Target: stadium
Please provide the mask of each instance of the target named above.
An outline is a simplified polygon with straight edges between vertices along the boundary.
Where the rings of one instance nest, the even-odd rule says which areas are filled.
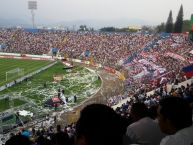
[[[192,106],[193,102],[193,13],[189,21],[188,32],[177,32],[178,24],[170,33],[170,26],[167,21],[165,31],[154,32],[137,27],[133,27],[131,32],[126,29],[120,30],[108,28],[104,28],[99,31],[95,31],[87,29],[72,30],[37,28],[32,20],[33,28],[17,27],[0,27],[0,136],[1,140],[0,145],[5,143],[10,138],[10,134],[14,135],[19,134],[29,137],[35,145],[37,137],[43,136],[51,142],[56,131],[54,128],[64,128],[62,132],[67,134],[72,142],[65,145],[73,145],[76,132],[76,123],[81,116],[81,110],[92,104],[102,104],[111,108],[125,120],[126,135],[132,140],[132,136],[128,130],[132,128],[133,118],[133,104],[138,103],[143,103],[148,110],[148,117],[157,120],[157,111],[162,99],[171,98],[182,98]],[[31,0],[31,5],[35,7],[29,7],[30,10],[36,10],[36,2]],[[134,143],[134,138],[128,145],[132,143],[139,144],[143,144],[140,139]],[[138,112],[145,110],[139,108]]]

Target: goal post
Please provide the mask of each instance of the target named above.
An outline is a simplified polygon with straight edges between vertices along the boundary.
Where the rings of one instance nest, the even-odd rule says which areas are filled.
[[[6,72],[6,81],[14,79],[24,75],[24,69],[22,68],[16,68],[14,69],[13,69],[9,71]]]

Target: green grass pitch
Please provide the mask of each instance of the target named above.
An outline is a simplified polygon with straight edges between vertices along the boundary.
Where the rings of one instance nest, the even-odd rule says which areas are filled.
[[[69,106],[73,106],[79,103],[95,93],[99,88],[101,84],[101,80],[98,77],[96,73],[92,72],[85,68],[80,66],[75,66],[72,70],[63,69],[64,67],[63,63],[58,62],[58,63],[48,69],[43,71],[40,73],[35,75],[27,81],[24,81],[13,86],[5,90],[0,92],[0,98],[6,95],[16,97],[12,100],[13,105],[11,105],[3,99],[0,100],[0,112],[8,109],[12,106],[16,107],[30,102],[34,105],[41,110],[44,103],[47,99],[57,96],[57,90],[60,88],[65,90],[65,97],[69,97]],[[29,73],[51,63],[52,62],[46,61],[40,61],[24,60],[4,59],[0,59],[0,65],[3,67],[0,67],[0,78],[5,84],[5,72],[16,67],[24,68],[25,74]],[[53,75],[55,74],[62,74],[64,77],[61,82],[54,82]],[[77,101],[75,104],[70,98],[75,95],[77,95]],[[44,85],[46,82],[46,88]],[[29,107],[28,110],[32,110]]]
[[[7,72],[16,68],[23,68],[24,70],[24,74],[27,74],[36,70],[51,63],[50,61],[43,61],[31,60],[27,60],[11,59],[0,59],[0,86],[2,86],[4,84],[17,78],[17,76],[12,78],[12,80],[10,80],[6,81],[6,72]]]

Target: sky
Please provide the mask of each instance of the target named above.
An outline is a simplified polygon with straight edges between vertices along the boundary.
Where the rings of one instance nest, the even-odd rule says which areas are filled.
[[[184,19],[189,19],[193,13],[193,0],[37,0],[37,10],[35,10],[35,22],[38,26],[38,24],[50,24],[63,22],[78,21],[82,20],[93,21],[98,21],[103,22],[107,21],[111,22],[124,20],[128,21],[129,25],[137,25],[157,25],[162,22],[166,22],[170,9],[173,13],[173,18],[175,22],[181,3],[183,5],[184,11]],[[28,0],[0,0],[0,19],[15,19],[13,20],[19,19],[29,23],[31,22],[31,15],[30,10],[28,10]]]

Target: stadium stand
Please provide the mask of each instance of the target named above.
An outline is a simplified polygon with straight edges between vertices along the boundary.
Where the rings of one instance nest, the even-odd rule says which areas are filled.
[[[124,82],[125,89],[124,94],[115,95],[109,98],[106,105],[113,107],[117,113],[126,118],[128,127],[133,122],[130,113],[132,104],[138,102],[144,103],[149,109],[149,116],[156,120],[157,118],[155,111],[161,99],[171,97],[180,97],[192,104],[193,100],[193,87],[192,76],[187,76],[182,70],[187,66],[193,63],[193,44],[188,39],[188,34],[169,34],[165,33],[157,34],[129,33],[112,33],[90,32],[74,32],[52,31],[40,31],[36,32],[26,31],[22,29],[10,29],[0,28],[0,44],[4,46],[1,50],[2,52],[39,55],[46,54],[53,48],[58,48],[60,53],[71,58],[86,59],[84,55],[87,50],[87,57],[93,57],[93,61],[101,64],[124,72],[126,79]],[[52,143],[52,138],[57,131],[56,131],[54,118],[51,117],[33,125],[32,127],[26,128],[30,133],[29,138],[34,144],[41,141],[44,142],[49,142],[48,144]],[[63,128],[61,131],[67,133],[70,139],[69,145],[73,144],[76,131],[74,123]],[[4,142],[9,138],[9,134],[2,136],[0,141]],[[18,131],[15,131],[14,134],[22,134],[22,130]],[[190,81],[183,86],[182,83],[187,81]]]

